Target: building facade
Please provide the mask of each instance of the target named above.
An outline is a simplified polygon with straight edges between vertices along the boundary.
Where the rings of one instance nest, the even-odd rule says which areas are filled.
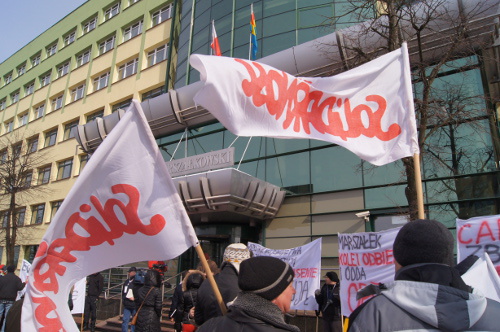
[[[164,92],[172,7],[171,0],[89,0],[0,64],[0,141],[2,158],[11,158],[12,146],[22,145],[23,153],[33,153],[31,168],[23,171],[27,173],[26,190],[17,194],[16,211],[16,221],[19,226],[14,259],[20,262],[23,258],[32,260],[44,233],[58,208],[66,196],[90,156],[79,149],[74,138],[77,126],[127,107],[133,98],[146,100]],[[4,226],[0,232],[0,247],[2,263],[6,264],[5,227],[9,217],[9,203],[11,195],[5,194],[0,197],[0,213]]]

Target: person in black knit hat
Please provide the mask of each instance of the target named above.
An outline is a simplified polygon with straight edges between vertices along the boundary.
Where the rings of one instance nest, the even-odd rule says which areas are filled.
[[[210,319],[201,326],[196,332],[209,332],[247,331],[287,331],[300,332],[299,327],[287,324],[284,319],[284,313],[289,311],[292,298],[295,293],[293,285],[294,271],[290,265],[274,257],[260,256],[249,258],[241,263],[238,279],[238,284],[241,290],[234,302],[228,307],[228,313],[223,316]]]
[[[433,220],[415,220],[407,223],[398,232],[393,247],[393,253],[396,273],[394,282],[376,287],[371,286],[360,291],[363,296],[378,294],[357,308],[349,317],[349,331],[397,331],[404,330],[433,331],[437,330],[452,331],[498,331],[498,314],[500,310],[500,303],[471,292],[471,287],[467,286],[460,276],[459,271],[453,267],[454,238],[450,231],[440,222]]]
[[[342,332],[341,313],[341,306],[339,290],[340,290],[340,282],[338,276],[335,272],[331,271],[326,273],[325,278],[325,282],[321,289],[315,290],[315,299],[319,306],[319,310],[316,312],[319,316],[319,311],[322,313],[323,327],[324,332]]]

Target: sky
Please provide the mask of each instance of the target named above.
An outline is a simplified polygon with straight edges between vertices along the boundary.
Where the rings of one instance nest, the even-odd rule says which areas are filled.
[[[0,64],[8,58],[39,35],[84,3],[88,0],[0,0],[0,13],[2,13],[2,25],[4,29],[0,35]]]

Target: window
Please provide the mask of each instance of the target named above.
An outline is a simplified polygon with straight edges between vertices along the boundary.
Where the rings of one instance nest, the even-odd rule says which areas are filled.
[[[5,150],[0,151],[0,164],[2,164],[6,162],[8,158],[8,153],[7,149],[3,149]]]
[[[148,53],[148,66],[152,66],[166,59],[167,58],[167,54],[168,46],[166,45],[162,45],[164,46],[159,47],[152,51]]]
[[[19,90],[18,90],[10,94],[11,97],[11,104],[13,104],[19,101]]]
[[[85,34],[91,31],[96,28],[97,18],[97,16],[94,17],[90,19],[90,20],[83,24],[82,28],[83,32],[83,34]]]
[[[58,169],[57,180],[65,179],[70,177],[71,175],[72,167],[73,163],[73,159],[72,158],[59,162],[58,165]]]
[[[119,79],[123,79],[132,75],[136,73],[137,72],[138,58],[135,59],[130,61],[123,65],[119,67]]]
[[[41,56],[42,55],[38,54],[37,55],[31,58],[31,62],[32,66],[33,67],[37,66],[40,62],[41,60]]]
[[[1,100],[0,101],[0,111],[5,109],[6,107],[6,100],[5,98]]]
[[[57,52],[57,42],[55,42],[55,43],[51,45],[46,48],[47,56],[48,57],[52,56],[53,55]]]
[[[55,201],[51,203],[51,221],[52,221],[57,212],[61,206],[63,202],[63,200],[58,200],[60,201]]]
[[[104,88],[108,86],[110,72],[108,72],[102,75],[93,79],[93,85],[94,91],[97,91]]]
[[[75,88],[71,91],[71,99],[72,101],[76,101],[83,98],[84,97],[85,85],[86,84],[83,84]]]
[[[18,126],[20,127],[26,125],[28,122],[28,114],[27,112],[18,116]]]
[[[61,95],[52,99],[52,111],[58,110],[58,109],[62,108],[63,104],[63,95]]]
[[[88,123],[97,118],[102,118],[103,116],[104,111],[102,110],[95,112],[88,115],[87,114],[86,121]]]
[[[90,155],[88,154],[84,154],[86,155],[81,155],[80,158],[80,168],[79,172],[81,173],[83,169],[87,163],[90,158]]]
[[[70,62],[68,61],[64,63],[57,67],[58,77],[58,78],[63,76],[67,74],[69,71],[69,66]]]
[[[104,41],[99,44],[99,55],[103,54],[111,50],[114,46],[115,36],[113,36]]]
[[[140,21],[124,29],[123,36],[123,41],[126,41],[138,35],[142,32],[142,29],[143,21]]]
[[[11,120],[5,123],[5,132],[8,133],[13,131],[13,128],[14,122],[15,121]]]
[[[4,76],[4,85],[6,85],[12,82],[12,73],[10,73]]]
[[[51,130],[46,132],[45,135],[45,147],[47,147],[55,145],[57,137],[57,128],[55,128]]]
[[[41,76],[40,77],[40,88],[45,86],[49,84],[51,80],[51,73],[49,72]]]
[[[26,71],[26,65],[24,64],[20,66],[17,69],[18,76],[22,76]]]
[[[44,212],[45,208],[45,204],[43,203],[41,204],[40,204],[32,206],[32,213],[31,224],[41,224],[43,221]]]
[[[25,91],[25,96],[31,95],[34,91],[34,82],[32,82],[30,83],[24,87]]]
[[[171,18],[172,5],[169,5],[157,11],[152,14],[152,25],[155,26]]]
[[[38,170],[38,184],[45,184],[49,182],[50,178],[51,169],[51,165],[48,165],[43,167]]]
[[[156,97],[164,93],[165,93],[165,86],[161,86],[157,88],[146,92],[143,94],[142,95],[142,101]]]
[[[39,245],[29,245],[27,246],[23,246],[25,247],[24,252],[24,259],[29,262],[32,264],[35,258],[37,250],[38,252]]]
[[[64,45],[67,46],[74,42],[75,41],[75,37],[76,33],[75,30],[64,37]]]
[[[25,221],[26,207],[24,207],[15,210],[15,217],[17,225],[18,226],[23,226]]]
[[[76,59],[77,65],[77,67],[79,67],[89,62],[90,61],[91,51],[90,49],[78,55]]]
[[[119,14],[120,6],[119,2],[118,4],[117,2],[116,4],[104,11],[104,21],[106,21]]]
[[[21,180],[21,187],[26,188],[27,188],[31,187],[33,176],[33,171],[29,171],[24,174]]]
[[[8,211],[3,211],[0,213],[0,217],[2,221],[2,227],[5,228],[6,228],[9,222],[9,215]]]
[[[126,110],[130,105],[132,101],[132,98],[125,100],[119,103],[113,105],[112,108],[112,113],[120,109]]]
[[[63,139],[65,140],[76,137],[75,136],[76,128],[78,126],[79,120],[76,120],[66,124],[64,128],[64,134]]]
[[[34,111],[35,119],[39,119],[39,118],[43,117],[43,116],[45,112],[45,104],[40,104],[42,105],[36,106]]]
[[[27,144],[28,146],[28,151],[26,152],[31,153],[36,152],[38,148],[38,136],[37,136],[29,139]]]
[[[13,158],[19,158],[21,154],[22,150],[22,142],[12,145],[12,148]]]

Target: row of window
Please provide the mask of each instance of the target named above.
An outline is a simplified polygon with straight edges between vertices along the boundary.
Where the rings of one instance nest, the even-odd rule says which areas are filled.
[[[147,67],[151,67],[160,62],[166,60],[168,53],[168,45],[163,45],[151,51],[147,52]],[[138,69],[139,59],[138,57],[123,64],[117,66],[118,74],[117,80],[123,79],[137,73]],[[103,73],[91,78],[93,92],[100,90],[108,86],[111,69],[107,72]],[[70,89],[70,98],[69,102],[74,102],[84,97],[86,87],[84,82]],[[69,74],[70,60],[56,67],[57,73],[56,79]],[[91,49],[88,49],[83,53],[76,56],[77,67],[89,62]],[[52,111],[59,109],[63,106],[63,93],[51,98]],[[51,82],[51,71],[39,76],[39,89],[43,88]],[[34,93],[35,89],[35,80],[24,86],[24,97],[28,96]],[[17,103],[20,99],[21,90],[16,90],[10,94],[10,105]],[[0,111],[6,109],[8,101],[7,97],[0,100]],[[110,40],[110,48],[114,47],[114,36]],[[35,116],[35,119],[39,117]]]
[[[31,216],[30,220],[28,224],[33,225],[42,224],[46,208],[46,204],[42,203],[29,206],[31,212]],[[26,217],[27,207],[23,207],[16,209],[14,217],[17,226],[21,227],[26,225]],[[50,202],[50,219],[48,222],[52,221],[53,218],[60,207],[63,201],[63,200],[56,201]],[[3,228],[7,227],[7,224],[10,216],[8,211],[0,211],[0,219],[2,223]]]
[[[13,79],[25,74],[29,64],[31,69],[41,63],[42,55],[42,51],[39,51],[27,61],[23,61],[23,63],[16,67],[16,71],[11,71],[3,75],[3,86],[8,85]],[[172,14],[172,6],[171,4],[151,13],[151,18],[152,26],[155,26],[169,19]],[[124,42],[142,33],[143,27],[143,19],[122,29]],[[115,36],[104,39],[98,43],[98,56],[107,52],[113,48],[115,43]],[[97,25],[98,15],[97,13],[93,17],[85,21],[81,25],[81,34],[84,35],[95,29]],[[120,3],[116,3],[110,7],[104,9],[103,23],[115,16],[120,12]],[[62,36],[62,43],[63,47],[70,45],[75,41],[77,31],[75,27],[73,30],[67,33]],[[90,48],[76,56],[76,65],[77,67],[89,62],[91,54]],[[59,41],[54,42],[45,48],[46,59],[57,53]],[[69,60],[66,67],[64,63],[57,67],[58,78],[64,75],[69,71]],[[50,73],[46,73],[40,77],[40,83],[42,87],[50,83]]]

